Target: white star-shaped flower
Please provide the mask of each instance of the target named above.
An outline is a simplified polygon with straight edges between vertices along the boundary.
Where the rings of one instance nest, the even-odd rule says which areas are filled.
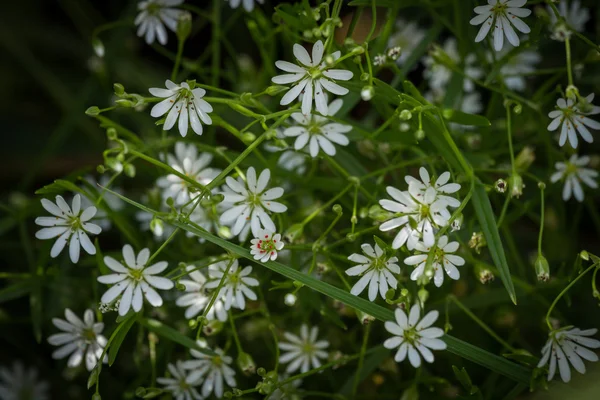
[[[328,355],[325,349],[329,348],[329,342],[325,340],[318,340],[318,327],[312,327],[309,332],[308,325],[302,324],[300,331],[300,337],[288,332],[284,332],[284,336],[288,342],[279,341],[279,348],[285,352],[279,356],[279,362],[283,364],[290,363],[286,368],[286,372],[291,374],[299,369],[302,374],[313,368],[317,368],[321,366],[321,361],[318,359],[325,359]]]
[[[569,7],[569,2],[566,0],[562,0],[558,5],[558,7],[560,14],[566,21],[568,27],[558,21],[556,16],[550,6],[547,6],[547,11],[550,18],[550,27],[552,31],[551,38],[558,41],[562,41],[571,36],[571,28],[578,32],[583,32],[586,24],[590,17],[589,9],[581,6],[581,2],[578,0],[572,0]]]
[[[209,167],[213,157],[210,153],[198,153],[197,147],[193,144],[187,144],[183,142],[177,142],[175,145],[175,154],[167,154],[167,164],[180,173],[183,174],[204,186],[211,182],[222,170],[214,168]],[[184,205],[199,195],[197,187],[193,187],[187,182],[174,174],[170,174],[157,180],[157,186],[163,189],[162,198],[166,199],[170,196],[174,201],[174,205]]]
[[[561,125],[561,131],[558,145],[563,146],[566,142],[568,138],[570,144],[573,148],[577,148],[578,144],[578,132],[586,143],[593,143],[593,138],[587,127],[596,130],[600,130],[600,123],[586,116],[600,114],[600,107],[592,104],[595,95],[592,93],[585,98],[585,104],[576,103],[573,99],[558,98],[557,103],[557,109],[550,112],[548,116],[553,119],[546,129],[551,132],[557,130]]]
[[[445,350],[447,346],[445,342],[440,339],[444,334],[443,330],[439,328],[430,326],[438,319],[439,311],[429,311],[419,322],[420,316],[420,308],[418,304],[414,304],[411,309],[408,317],[402,309],[398,308],[395,311],[395,322],[391,321],[384,322],[386,330],[395,336],[388,339],[383,343],[384,347],[390,349],[399,348],[394,358],[396,362],[402,362],[407,356],[411,364],[414,368],[420,367],[422,358],[429,363],[433,363],[434,356],[430,349],[435,350]]]
[[[475,39],[475,42],[481,42],[488,34],[493,25],[494,26],[493,37],[494,47],[496,51],[500,51],[504,45],[504,35],[512,45],[516,47],[520,44],[519,38],[512,26],[524,34],[530,33],[530,27],[519,18],[527,17],[531,14],[531,10],[521,8],[526,4],[527,0],[488,0],[488,5],[475,7],[474,10],[478,15],[470,20],[471,25],[482,25]]]
[[[53,258],[57,257],[68,243],[70,259],[74,263],[78,263],[80,256],[80,248],[83,248],[88,254],[92,255],[96,254],[96,249],[88,236],[88,233],[98,235],[102,230],[99,226],[89,221],[96,215],[97,209],[93,205],[82,210],[81,205],[81,196],[78,194],[73,197],[71,208],[61,195],[56,195],[56,204],[46,199],[42,199],[41,203],[44,209],[54,216],[48,217],[40,217],[36,218],[35,223],[43,228],[36,232],[36,238],[43,240],[52,239],[58,237],[51,249],[50,255]]]
[[[460,206],[460,201],[446,194],[453,194],[459,191],[462,185],[455,183],[448,183],[451,177],[450,172],[446,171],[441,174],[435,181],[431,178],[427,170],[423,166],[419,170],[420,181],[409,175],[405,176],[405,181],[409,186],[409,193],[414,197],[418,199],[427,198],[429,203],[430,199],[437,198],[437,199],[445,202],[450,207],[456,208]]]
[[[264,0],[224,0],[229,2],[230,7],[234,9],[238,7],[242,3],[244,8],[247,12],[251,12],[254,8],[255,4],[255,1],[261,4],[264,4]]]
[[[224,381],[228,386],[232,388],[236,386],[235,374],[235,370],[228,365],[232,363],[232,358],[224,354],[222,349],[218,348],[213,351],[217,354],[214,357],[193,349],[189,351],[196,360],[183,361],[182,366],[186,369],[191,371],[187,377],[187,379],[193,382],[203,379],[201,395],[207,398],[213,391],[217,398],[222,398],[224,393]]]
[[[190,319],[194,318],[201,313],[210,302],[212,296],[208,291],[205,285],[207,281],[206,277],[193,265],[188,265],[186,269],[191,280],[183,279],[179,282],[185,286],[185,291],[176,301],[176,305],[182,307],[187,307],[185,314],[185,318]],[[222,299],[217,299],[213,304],[205,317],[209,320],[213,320],[217,319],[221,321],[226,321],[228,317],[228,313],[224,306]]]
[[[202,135],[203,131],[203,127],[201,121],[208,125],[212,125],[212,120],[208,114],[213,111],[212,106],[202,98],[207,92],[201,88],[191,88],[187,82],[182,82],[179,86],[167,79],[165,83],[166,89],[158,88],[150,88],[149,92],[154,96],[165,99],[154,105],[151,111],[151,116],[157,118],[167,114],[163,127],[164,130],[170,130],[178,120],[178,128],[182,137],[186,137],[190,124],[195,134]]]
[[[107,342],[106,338],[101,334],[104,328],[104,324],[100,322],[95,322],[94,312],[90,309],[85,310],[83,321],[67,308],[65,311],[66,320],[58,318],[53,318],[52,323],[59,329],[64,332],[51,335],[48,337],[48,341],[52,346],[62,346],[51,355],[55,359],[61,359],[70,355],[67,365],[72,368],[79,366],[84,359],[87,370],[90,371],[95,367],[102,354]],[[104,360],[104,363],[108,362],[106,356]]]
[[[250,287],[258,286],[259,282],[254,278],[249,276],[252,271],[252,267],[248,266],[243,268],[240,268],[237,260],[234,260],[230,267],[223,284],[217,296],[223,301],[225,310],[229,310],[232,306],[241,310],[245,310],[246,298],[253,301],[257,300],[257,296],[255,292],[250,289]],[[205,288],[210,289],[214,289],[218,287],[223,276],[227,270],[231,261],[226,260],[213,264],[209,266],[209,275],[210,281],[205,284]]]
[[[417,243],[415,248],[420,254],[407,257],[404,261],[405,265],[417,266],[410,275],[411,280],[416,281],[424,274],[430,279],[433,275],[434,283],[438,288],[443,284],[444,278],[444,270],[450,279],[457,280],[460,278],[460,273],[457,267],[465,264],[465,260],[461,257],[453,254],[459,249],[459,242],[448,242],[448,237],[444,235],[439,238],[435,251],[434,259],[432,265],[432,271],[425,271],[426,262],[432,247],[425,246],[422,242]]]
[[[147,44],[152,44],[156,36],[159,43],[163,45],[167,44],[168,37],[165,25],[172,31],[176,33],[178,21],[184,11],[172,7],[180,6],[185,0],[147,0],[138,3],[138,9],[140,12],[135,19],[134,23],[138,26],[137,36],[141,37],[144,36]]]
[[[276,232],[276,227],[266,210],[275,213],[281,213],[287,211],[287,206],[275,201],[283,195],[285,189],[278,187],[267,189],[271,174],[269,169],[263,170],[257,180],[255,168],[251,167],[247,169],[245,182],[241,177],[236,178],[226,177],[226,184],[223,188],[224,201],[219,205],[226,210],[220,215],[220,223],[232,226],[232,235],[238,235],[243,242],[251,229],[253,237],[257,237],[262,229],[266,229]]]
[[[294,113],[290,116],[297,122],[297,125],[286,128],[282,133],[288,137],[296,137],[294,145],[295,150],[299,151],[308,146],[310,154],[313,158],[317,156],[320,150],[331,156],[336,155],[336,150],[333,143],[344,146],[349,145],[349,139],[343,134],[352,130],[352,126],[330,121],[327,117],[311,114]],[[343,104],[342,99],[335,99],[328,107],[328,115],[334,115],[339,111]]]
[[[549,363],[548,381],[552,380],[556,372],[557,363],[561,378],[565,383],[570,381],[571,377],[571,366],[584,375],[586,369],[582,359],[594,362],[598,361],[598,354],[588,349],[595,349],[600,348],[600,341],[589,337],[596,334],[597,329],[580,330],[579,328],[565,328],[557,331],[550,332],[548,341],[542,349],[542,357],[537,366],[539,368],[544,366]]]
[[[278,252],[283,249],[284,245],[280,234],[269,230],[262,230],[258,236],[251,240],[251,253],[255,260],[260,260],[261,262],[265,262],[269,260],[273,261],[277,259]]]
[[[104,275],[97,278],[100,283],[107,284],[115,284],[101,296],[101,303],[110,304],[120,296],[118,312],[122,316],[126,315],[131,307],[136,313],[141,310],[143,303],[143,296],[153,307],[160,307],[164,302],[155,289],[168,290],[175,286],[172,280],[155,275],[164,271],[169,264],[163,260],[150,266],[146,266],[150,257],[150,251],[146,248],[140,251],[136,259],[133,249],[130,245],[125,245],[122,252],[125,265],[109,256],[104,257],[104,262],[108,268],[117,273]]]
[[[288,105],[302,94],[302,114],[308,115],[312,111],[313,98],[317,111],[324,115],[328,115],[326,91],[336,95],[346,95],[349,91],[336,83],[335,80],[347,81],[353,77],[353,73],[347,70],[330,68],[323,60],[324,46],[321,39],[314,44],[312,50],[312,58],[304,47],[299,44],[294,44],[293,52],[299,64],[292,63],[280,60],[274,64],[288,74],[279,75],[272,78],[272,82],[278,84],[296,84],[281,98],[280,105]],[[342,54],[338,51],[331,54],[333,60],[337,60]]]
[[[590,162],[590,157],[586,156],[579,157],[574,153],[570,158],[568,162],[557,162],[555,165],[557,171],[550,177],[550,181],[554,183],[564,179],[565,183],[563,189],[562,197],[564,201],[568,201],[573,193],[575,197],[581,203],[584,199],[584,194],[581,182],[594,189],[599,188],[596,179],[598,176],[598,172],[589,168],[585,168]]]
[[[350,276],[363,275],[351,289],[351,294],[358,296],[369,285],[368,296],[370,301],[374,301],[379,293],[382,299],[385,299],[385,295],[389,288],[396,289],[398,281],[393,274],[400,274],[400,267],[396,264],[398,261],[397,257],[388,257],[376,243],[374,247],[366,243],[361,245],[364,255],[354,253],[348,257],[349,260],[359,264],[346,270],[346,274]]]
[[[204,397],[202,397],[195,387],[200,385],[200,378],[185,370],[183,362],[177,360],[176,364],[168,363],[167,368],[170,374],[170,377],[160,377],[156,379],[159,384],[164,386],[163,390],[168,393],[171,393],[175,400],[204,400]],[[193,381],[190,377],[195,379]]]
[[[14,362],[12,370],[5,367],[0,367],[0,399],[7,400],[23,400],[27,399],[44,400],[49,400],[50,398],[48,394],[49,386],[47,382],[39,380],[38,371],[34,368],[25,368],[20,361]],[[22,396],[25,394],[27,397]]]

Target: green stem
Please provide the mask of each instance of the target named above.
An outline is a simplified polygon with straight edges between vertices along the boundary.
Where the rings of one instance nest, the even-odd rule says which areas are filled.
[[[235,344],[238,352],[238,356],[242,354],[244,352],[239,339],[235,325],[233,316],[232,315],[231,310],[228,311],[228,312],[231,329]]]
[[[219,294],[221,290],[224,285],[227,278],[232,265],[236,259],[232,257],[227,267],[222,276],[218,286],[214,291],[210,301],[203,313],[196,335],[196,340],[198,340],[203,327],[206,320],[206,316],[207,316],[210,310],[216,301]]]
[[[573,84],[572,68],[571,63],[571,54],[570,41],[569,37],[566,37],[565,40],[566,55],[567,61],[567,66],[568,82],[569,86],[572,86]]]
[[[317,216],[321,211],[325,209],[330,207],[333,203],[345,194],[353,185],[354,184],[350,184],[343,190],[331,199],[324,205],[313,212],[304,219],[300,224],[304,226]]]
[[[543,185],[540,189],[541,197],[541,212],[540,210],[541,215],[540,228],[538,240],[538,254],[542,256],[542,242],[544,226],[545,201],[544,194],[544,188]]]
[[[178,39],[178,48],[175,61],[171,75],[171,81],[176,82],[177,75],[179,70],[179,67],[181,63],[183,50],[184,49],[185,39],[181,40],[182,39]]]
[[[356,394],[358,386],[360,382],[360,376],[364,360],[364,356],[368,342],[369,335],[371,326],[370,322],[365,328],[365,332],[363,336],[363,340],[361,348],[359,355],[358,365],[355,374],[353,386],[352,391],[353,398]]]
[[[212,72],[212,86],[217,87],[219,86],[220,64],[220,9],[222,0],[213,0],[212,29],[212,35],[211,39],[212,43],[212,62],[211,66]]]
[[[149,265],[154,258],[166,247],[179,231],[179,228],[175,228],[175,229],[167,239],[161,245],[150,257],[145,265]]]
[[[505,103],[507,122],[507,133],[509,149],[511,164],[512,173],[516,175],[516,169],[514,155],[512,139],[512,132],[511,109],[511,102],[507,101],[505,97]]]

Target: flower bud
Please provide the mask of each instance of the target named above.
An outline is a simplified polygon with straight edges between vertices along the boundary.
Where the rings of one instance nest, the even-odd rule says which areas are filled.
[[[367,325],[374,321],[375,319],[374,317],[368,314],[364,313],[360,311],[357,311],[357,315],[359,319],[363,325]]]
[[[210,320],[203,328],[203,333],[207,336],[212,336],[217,334],[222,331],[223,327],[223,323],[221,321],[217,320]]]
[[[125,90],[123,85],[119,83],[114,83],[113,86],[113,88],[115,95],[120,97],[121,96],[125,94]]]
[[[422,287],[418,292],[418,297],[421,303],[424,304],[425,304],[428,299],[429,295],[429,292],[424,288],[426,287]]]
[[[485,247],[487,244],[486,240],[482,232],[473,232],[472,236],[468,243],[469,247],[475,249],[476,253],[480,255],[481,248]]]
[[[407,121],[411,119],[412,118],[412,114],[410,110],[405,109],[400,112],[399,117],[402,120]]]
[[[363,54],[365,51],[364,47],[360,46],[355,46],[357,47],[353,48],[351,52],[354,54]]]
[[[518,154],[515,159],[515,168],[520,171],[524,171],[528,170],[531,165],[535,160],[535,150],[533,146],[525,146]]]
[[[294,224],[285,232],[284,236],[285,236],[287,241],[291,243],[292,243],[300,237],[302,236],[304,227],[303,224]]]
[[[94,393],[92,397],[92,400],[102,400],[101,395],[98,393]]]
[[[372,98],[375,92],[373,87],[369,85],[368,86],[364,86],[361,91],[361,96],[362,100],[366,101],[370,101]]]
[[[494,185],[494,189],[499,193],[505,193],[506,189],[508,185],[506,181],[503,179],[498,179],[495,183]]]
[[[150,222],[150,229],[153,234],[157,237],[161,237],[163,235],[164,231],[164,225],[163,221],[157,218],[153,218]]]
[[[425,131],[421,129],[420,129],[415,132],[415,139],[418,141],[420,141],[424,139],[426,135]]]
[[[248,145],[249,144],[250,144],[256,140],[256,135],[250,132],[246,132],[242,134],[241,138],[244,143]]]
[[[237,360],[237,364],[240,369],[244,374],[244,375],[249,376],[253,375],[256,371],[256,366],[252,358],[248,353],[243,352],[241,353],[240,353]]]
[[[577,87],[573,85],[569,85],[566,89],[566,97],[569,99],[576,100],[580,97],[579,92]]]
[[[589,261],[589,254],[586,250],[582,250],[579,255],[581,259],[588,261]]]
[[[545,282],[549,280],[549,265],[546,259],[542,254],[538,254],[537,258],[534,265],[535,267],[535,271],[539,282],[540,281]]]
[[[402,50],[400,46],[395,46],[397,47],[393,47],[387,50],[387,57],[394,61],[398,59],[400,57]]]
[[[269,86],[265,91],[266,94],[270,96],[273,96],[278,94],[289,89],[285,86],[279,85],[272,85],[274,86]]]
[[[293,293],[287,293],[284,297],[284,302],[287,306],[291,307],[294,306],[297,300],[297,296]]]
[[[367,73],[365,72],[360,75],[360,80],[363,81],[368,81],[370,77],[371,76]]]
[[[523,182],[522,178],[519,174],[515,173],[509,177],[509,185],[511,189],[511,197],[515,197],[518,198],[522,195],[523,189],[525,186]]]
[[[452,222],[451,227],[451,231],[454,232],[460,230],[462,226],[463,220],[464,218],[462,213],[461,212]]]
[[[176,33],[179,41],[185,41],[190,34],[192,26],[192,18],[190,12],[181,12],[179,18],[177,22]]]
[[[324,59],[326,65],[329,66],[333,66],[335,62],[336,61],[332,55],[327,55]]]
[[[136,174],[136,169],[134,165],[132,164],[126,164],[124,167],[124,172],[126,176],[130,178],[134,178]]]
[[[101,58],[103,57],[105,53],[105,49],[103,43],[100,39],[96,38],[95,37],[92,41],[92,46],[94,51],[97,56]]]
[[[480,264],[476,264],[475,267],[476,276],[482,284],[486,284],[493,281],[495,278],[493,272],[484,265]]]
[[[95,106],[90,106],[85,112],[85,114],[91,116],[95,116],[100,114],[100,110],[99,107]]]
[[[129,108],[131,108],[135,106],[135,104],[133,101],[125,99],[117,99],[115,102],[116,105],[120,107]]]
[[[112,127],[111,127],[106,130],[107,138],[110,141],[115,141],[118,139],[118,135],[116,129]]]
[[[221,225],[223,226],[219,226],[218,233],[219,237],[226,238],[224,239],[229,239],[233,237],[232,233],[231,232],[231,228],[227,226]]]
[[[411,127],[410,124],[406,123],[407,122],[403,122],[399,124],[399,129],[401,132],[405,132],[409,131]]]
[[[336,204],[332,207],[332,211],[336,213],[339,216],[343,214],[342,206],[338,204]]]

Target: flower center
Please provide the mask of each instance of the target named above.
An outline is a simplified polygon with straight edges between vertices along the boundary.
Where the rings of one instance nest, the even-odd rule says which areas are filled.
[[[276,241],[269,237],[269,235],[265,235],[263,239],[260,239],[258,243],[257,244],[257,248],[261,250],[261,253],[270,253],[272,254],[275,250],[276,252]]]
[[[305,342],[302,347],[302,352],[308,354],[312,354],[314,351],[314,347],[312,343],[306,342]]]
[[[424,219],[428,217],[430,213],[430,209],[429,205],[423,204],[421,204],[419,210],[419,212],[421,219]]]
[[[412,329],[406,330],[404,332],[404,337],[407,342],[414,345],[414,344],[420,337],[420,335],[416,332],[414,328],[410,328]]]
[[[76,231],[82,229],[82,223],[79,217],[80,216],[69,217],[68,223],[69,223],[71,227],[71,231]]]
[[[143,278],[143,269],[130,269],[129,272],[129,276],[134,280],[138,282],[142,280]]]
[[[81,332],[81,336],[88,344],[93,343],[96,341],[96,333],[92,330],[94,329],[85,329]]]
[[[506,14],[506,9],[509,7],[504,3],[498,3],[491,8],[491,12],[497,15],[502,15]]]
[[[322,71],[319,65],[315,67],[311,67],[308,71],[308,73],[313,80],[316,79],[317,79],[322,75]]]
[[[223,361],[221,357],[217,355],[218,356],[216,356],[212,358],[212,362],[215,366],[219,367],[223,365]]]
[[[577,172],[578,168],[575,164],[568,162],[566,166],[565,175],[567,176],[571,175],[575,175]]]
[[[311,123],[307,128],[308,131],[310,135],[320,134],[322,133],[321,126],[320,124],[316,123]]]
[[[152,2],[148,4],[146,10],[149,15],[153,15],[154,16],[158,14],[162,8],[163,7],[159,4]]]

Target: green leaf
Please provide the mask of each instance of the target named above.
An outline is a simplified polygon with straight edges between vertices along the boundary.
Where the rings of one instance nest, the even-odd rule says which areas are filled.
[[[212,356],[216,354],[211,350],[198,346],[194,340],[184,335],[178,331],[168,326],[157,320],[148,318],[142,318],[140,321],[145,327],[161,336],[181,345],[189,349],[193,349]]]
[[[37,190],[34,194],[41,195],[46,195],[50,194],[54,195],[63,193],[66,191],[74,192],[75,193],[79,193],[85,196],[88,196],[81,188],[69,181],[59,179],[54,181],[54,183],[47,185],[42,188]]]
[[[30,295],[30,305],[31,319],[34,336],[37,342],[37,343],[41,343],[42,337],[42,289],[41,278],[39,275],[33,283],[32,288]]]
[[[472,202],[482,230],[486,239],[490,253],[503,283],[513,303],[517,304],[516,295],[510,272],[496,222],[491,205],[483,184],[477,179],[475,184],[475,188],[473,193]]]
[[[337,300],[348,306],[370,315],[381,321],[387,321],[395,319],[393,311],[359,297],[355,296],[344,290],[314,278],[299,271],[275,261],[259,262],[254,259],[249,250],[212,234],[204,230],[192,222],[185,223],[181,221],[169,221],[169,223],[208,241],[231,253],[263,266],[291,280],[300,282],[311,289]],[[516,381],[528,384],[531,369],[519,365],[458,339],[446,334],[443,338],[447,345],[448,351]],[[165,326],[158,321],[150,320],[142,320],[142,324],[164,336],[173,335],[172,340],[184,345],[189,344],[191,340],[171,328]],[[108,189],[106,190],[121,198],[125,201],[145,211],[157,215],[157,212],[145,206]]]
[[[464,367],[460,369],[453,365],[452,368],[456,377],[459,381],[465,390],[471,395],[475,394],[479,391],[478,387],[472,385],[472,382],[469,375]]]
[[[449,121],[457,123],[462,125],[484,127],[488,127],[492,125],[489,120],[483,116],[472,114],[466,113],[458,110],[450,109],[445,109],[443,112],[443,117]]]
[[[27,279],[15,283],[0,290],[0,304],[18,298],[26,296],[32,289],[33,285],[31,279]]]
[[[368,357],[365,357],[364,361],[359,377],[359,382],[361,382],[373,373],[377,368],[381,366],[385,359],[390,356],[390,350],[382,346],[378,346]],[[344,385],[339,392],[339,393],[347,396],[351,394],[355,378],[354,374],[350,374]]]
[[[115,330],[114,337],[110,345],[108,353],[108,360],[109,366],[112,366],[115,360],[120,348],[122,343],[136,320],[136,314],[132,314],[119,324]]]

